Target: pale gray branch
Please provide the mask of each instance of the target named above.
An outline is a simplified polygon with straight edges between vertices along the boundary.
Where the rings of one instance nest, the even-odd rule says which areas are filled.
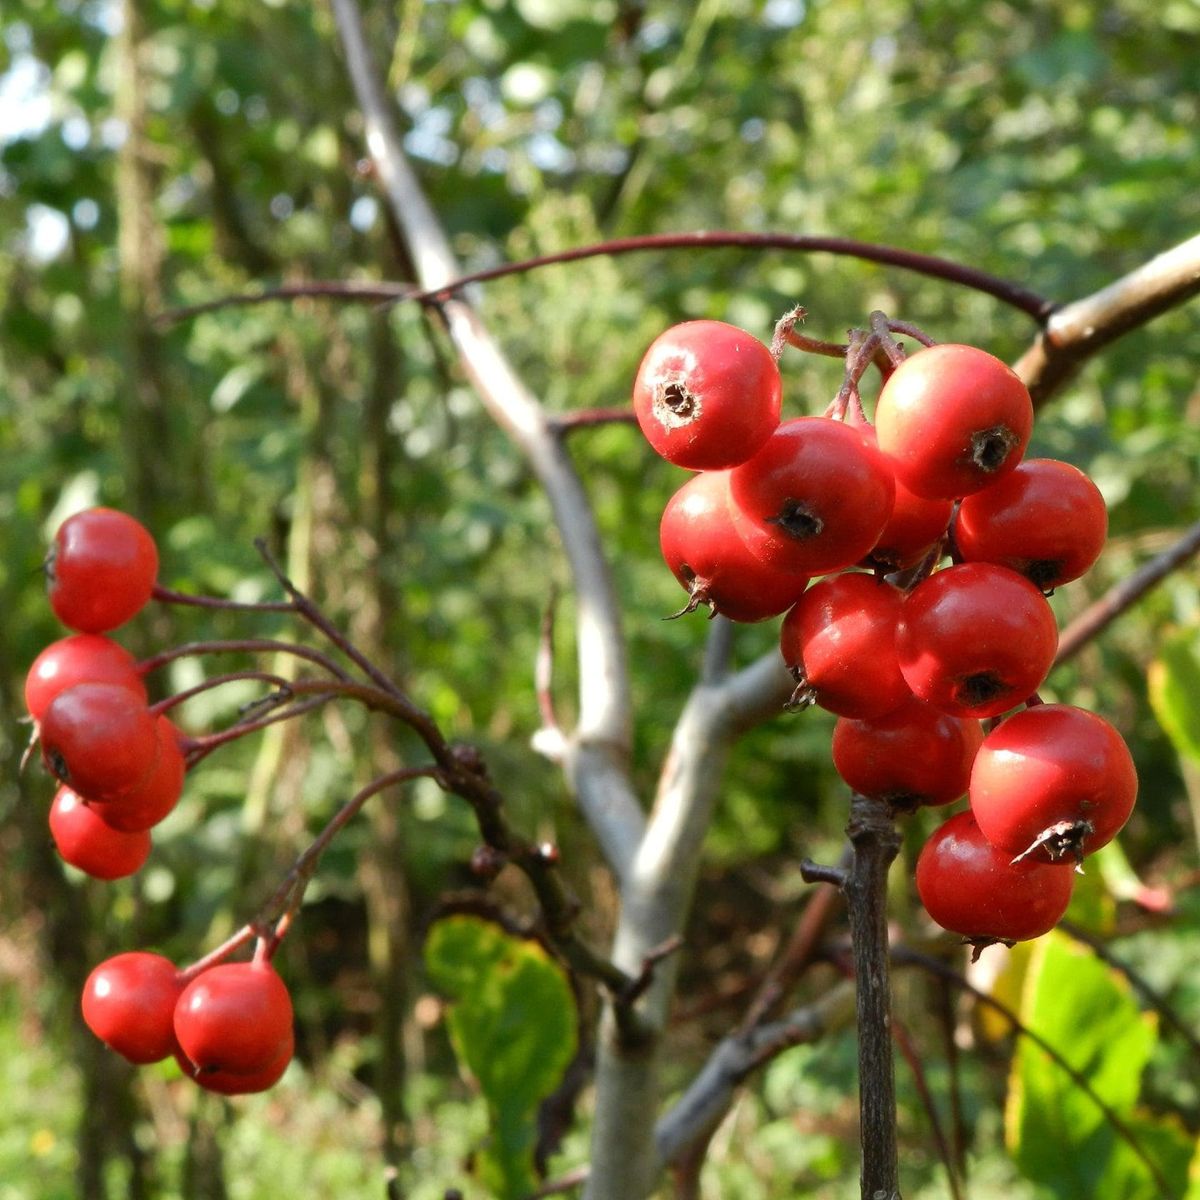
[[[727,1036],[717,1045],[700,1071],[677,1102],[659,1121],[655,1131],[655,1140],[659,1156],[664,1163],[671,1163],[696,1140],[716,1127],[731,1107],[736,1091],[750,1074],[784,1051],[799,1044],[810,1043],[852,1024],[855,1011],[855,984],[845,979],[809,1005],[797,1009],[782,1019]]]
[[[1095,293],[1056,309],[1030,348],[1014,366],[1029,388],[1036,404],[1042,402],[1089,358],[1123,334],[1200,293],[1200,236],[1193,237],[1162,253]]]
[[[576,597],[579,680],[579,719],[564,761],[569,781],[609,863],[620,877],[625,874],[645,823],[630,780],[628,767],[632,720],[626,651],[615,589],[588,497],[563,445],[550,426],[542,406],[523,383],[474,309],[461,297],[446,299],[439,307],[460,362],[487,411],[520,448],[549,498],[572,574]],[[365,121],[366,141],[388,204],[407,246],[422,287],[434,290],[461,274],[444,230],[412,170],[371,57],[356,0],[331,0],[348,70]]]

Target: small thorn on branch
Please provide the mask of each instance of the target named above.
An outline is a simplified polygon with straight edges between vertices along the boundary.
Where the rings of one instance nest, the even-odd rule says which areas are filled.
[[[682,935],[674,935],[656,947],[652,948],[643,958],[641,968],[637,976],[632,979],[619,997],[619,1003],[626,1006],[631,1006],[643,995],[652,982],[655,968],[659,963],[679,950],[685,944]]]
[[[832,884],[840,889],[844,888],[849,878],[848,870],[839,866],[818,863],[809,859],[803,859],[800,865],[801,876],[804,881],[810,883],[824,882]]]

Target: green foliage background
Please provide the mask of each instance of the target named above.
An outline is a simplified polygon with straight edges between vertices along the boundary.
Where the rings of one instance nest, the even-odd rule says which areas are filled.
[[[415,308],[304,302],[233,307],[164,326],[150,323],[162,310],[264,285],[318,279],[405,279],[406,265],[361,164],[363,135],[325,6],[248,0],[9,0],[0,19],[0,581],[0,839],[0,1058],[8,1101],[0,1121],[0,1200],[81,1195],[236,1197],[380,1190],[385,1156],[399,1163],[408,1196],[472,1186],[467,1159],[484,1138],[485,1107],[455,1069],[418,943],[444,892],[465,886],[473,836],[469,814],[431,788],[380,805],[337,841],[284,955],[300,1011],[301,1061],[275,1093],[229,1106],[201,1102],[165,1070],[132,1078],[97,1052],[74,1014],[77,989],[91,962],[136,944],[193,959],[251,911],[322,819],[360,782],[413,749],[351,711],[214,757],[197,773],[138,882],[103,888],[63,872],[47,846],[45,777],[18,773],[22,676],[40,647],[59,635],[37,579],[45,542],[63,513],[92,501],[128,507],[155,529],[168,585],[255,597],[271,591],[251,539],[267,536],[331,612],[456,735],[481,745],[522,826],[557,841],[597,941],[612,927],[611,889],[555,772],[527,749],[539,718],[530,679],[542,610],[565,571],[544,503],[512,449],[479,411],[436,326]],[[966,2],[496,0],[366,5],[415,163],[467,269],[630,233],[718,228],[833,234],[891,243],[972,263],[1064,302],[1094,290],[1200,226],[1200,7],[1192,0]],[[768,252],[697,251],[588,260],[486,285],[476,299],[532,387],[557,412],[624,403],[641,350],[666,323],[719,316],[766,335],[776,315],[802,301],[814,335],[836,338],[875,307],[1013,358],[1033,334],[1028,320],[973,292],[847,259]],[[1106,712],[1131,741],[1144,786],[1122,848],[1135,873],[1181,890],[1175,916],[1147,922],[1108,873],[1088,922],[1146,970],[1195,1028],[1200,1010],[1193,962],[1200,782],[1192,762],[1194,695],[1162,673],[1195,668],[1200,597],[1194,568],[1177,573],[1052,682],[1046,693]],[[701,998],[674,1033],[679,1087],[741,1010],[720,1000],[760,972],[802,895],[796,861],[837,854],[845,804],[827,757],[828,719],[814,713],[754,733],[734,754],[683,969]],[[1166,315],[1103,353],[1040,417],[1034,448],[1089,469],[1110,502],[1113,542],[1093,574],[1054,598],[1062,622],[1200,516],[1200,345],[1194,305]],[[658,620],[679,598],[656,553],[657,514],[680,478],[623,426],[572,440],[610,548],[635,664],[638,781],[649,795],[670,727],[702,653],[699,625]],[[714,1185],[731,1197],[855,1194],[850,1041],[837,1038],[776,1061],[712,1147]],[[964,1080],[976,1195],[1053,1195],[1018,1182],[1000,1133],[1008,1044],[973,1053]],[[1147,1067],[1145,1103],[1196,1136],[1200,1101],[1181,1043],[1164,1032]],[[250,632],[245,620],[155,610],[121,635],[141,652],[178,640]],[[924,1115],[902,1070],[904,1167],[911,1195],[946,1194]],[[920,979],[901,979],[897,1003],[943,1097],[947,1071]],[[837,384],[835,363],[785,359],[788,411],[819,411]],[[229,719],[246,694],[231,691],[185,710],[194,730]],[[563,709],[574,689],[567,597],[556,634]],[[924,935],[903,868],[893,898],[898,921]],[[585,1157],[586,1102],[555,1169]],[[772,628],[739,633],[741,659],[770,647]],[[501,877],[497,900],[520,914],[527,897]],[[1158,713],[1148,701],[1146,669],[1158,659]],[[195,682],[189,666],[160,681],[164,690]]]

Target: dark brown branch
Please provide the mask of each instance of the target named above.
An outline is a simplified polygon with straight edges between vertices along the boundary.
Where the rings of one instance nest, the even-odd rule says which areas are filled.
[[[733,248],[827,253],[896,267],[979,291],[1042,321],[1055,309],[1051,301],[1017,284],[952,260],[886,245],[861,241],[853,238],[798,235],[765,232],[697,231],[622,238],[576,247],[459,276],[438,287],[426,290],[404,284],[372,284],[330,281],[315,281],[220,298],[201,304],[164,312],[156,318],[159,324],[168,324],[231,305],[310,297],[377,303],[408,301],[435,305],[450,299],[467,286],[551,266],[600,257],[654,251]]]
[[[1172,545],[1116,584],[1072,621],[1061,634],[1055,661],[1057,665],[1071,658],[1161,581],[1200,551],[1200,521],[1197,521]]]
[[[864,1200],[892,1200],[899,1197],[894,1061],[891,1028],[891,1000],[886,896],[887,874],[902,842],[889,806],[885,802],[854,794],[847,832],[855,853],[844,888],[853,944],[857,1005],[861,1151],[862,1155],[861,1194]]]
[[[1196,236],[1154,257],[1104,289],[1055,310],[1032,346],[1014,366],[1030,389],[1035,405],[1042,403],[1088,359],[1122,335],[1200,293],[1200,236]]]

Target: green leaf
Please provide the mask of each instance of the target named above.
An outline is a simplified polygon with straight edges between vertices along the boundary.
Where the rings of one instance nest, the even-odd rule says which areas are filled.
[[[1194,630],[1182,630],[1162,641],[1158,657],[1149,665],[1148,676],[1150,702],[1160,724],[1181,756],[1200,762],[1200,638]]]
[[[1021,1013],[1023,1022],[1053,1046],[1091,1087],[1094,1099],[1031,1039],[1022,1039],[1014,1058],[1006,1116],[1007,1136],[1017,1165],[1028,1178],[1047,1186],[1058,1200],[1150,1200],[1162,1193],[1154,1173],[1142,1156],[1149,1158],[1175,1195],[1182,1194],[1190,1151],[1189,1141],[1175,1124],[1140,1115],[1135,1110],[1143,1071],[1155,1047],[1158,1035],[1152,1018],[1140,1012],[1124,980],[1090,953],[1061,935],[1051,934],[1036,947],[1027,977]],[[1101,1100],[1135,1139],[1141,1154],[1119,1133],[1095,1099]]]
[[[524,1195],[537,1186],[533,1166],[537,1104],[554,1089],[575,1052],[577,1037],[575,1003],[566,975],[537,943],[512,936],[487,919],[469,915],[456,915],[439,920],[430,931],[425,950],[426,965],[434,984],[452,999],[446,1022],[456,1054],[478,1083],[488,1103],[492,1135],[480,1159],[484,1182],[502,1199]]]

